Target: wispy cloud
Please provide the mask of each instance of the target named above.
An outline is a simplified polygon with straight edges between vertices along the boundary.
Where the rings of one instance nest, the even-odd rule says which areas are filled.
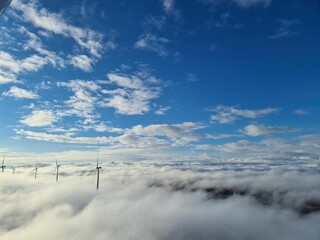
[[[256,159],[274,159],[279,161],[296,160],[312,160],[320,158],[319,143],[320,135],[301,135],[303,136],[294,137],[286,139],[272,138],[266,139],[259,142],[252,142],[245,140],[240,140],[236,142],[232,142],[220,145],[212,145],[211,148],[219,151],[224,154],[230,154],[234,156],[249,157]]]
[[[272,0],[197,0],[204,3],[211,4],[213,8],[221,4],[231,2],[239,6],[240,7],[245,8],[249,9],[248,8],[259,6],[267,7],[271,5]]]
[[[160,137],[163,136],[168,138],[178,143],[186,143],[192,141],[197,141],[200,139],[200,135],[194,133],[194,131],[205,127],[201,124],[192,122],[185,122],[181,124],[171,124],[173,125],[165,124],[160,124],[150,125],[145,127],[141,125],[134,126],[132,129],[128,130],[127,129],[127,133],[136,134],[134,135],[150,136],[154,137],[156,136]]]
[[[166,38],[162,37],[159,37],[154,34],[150,33],[145,33],[141,35],[140,35],[134,46],[136,47],[134,48],[151,51],[157,53],[159,56],[164,57],[168,56],[170,52],[166,47],[166,44],[170,42],[170,40]]]
[[[199,81],[199,79],[195,74],[191,73],[187,74],[187,82],[195,82]]]
[[[296,25],[300,24],[300,21],[296,19],[292,20],[285,19],[281,19],[279,20],[278,21],[279,25],[280,25],[276,33],[272,35],[269,36],[270,39],[278,39],[291,37],[299,33],[293,30],[293,29]]]
[[[7,92],[3,92],[2,96],[8,96],[21,99],[35,99],[39,98],[39,95],[31,91],[26,90],[15,86],[12,86]]]
[[[73,38],[77,43],[81,47],[89,51],[92,55],[99,58],[103,50],[102,41],[103,35],[100,33],[91,29],[83,28],[78,27],[68,23],[64,18],[61,13],[59,14],[50,12],[46,9],[41,7],[38,1],[33,1],[26,3],[22,0],[17,0],[12,2],[12,7],[21,13],[23,18],[27,21],[31,22],[35,26],[49,32],[67,37]]]
[[[257,136],[274,134],[281,133],[287,133],[301,131],[301,129],[293,128],[286,126],[273,126],[255,125],[251,124],[247,126],[241,131],[241,132],[249,136]]]
[[[163,8],[163,9],[166,14],[174,16],[175,20],[180,20],[181,18],[181,10],[177,8],[176,9],[175,3],[176,5],[176,1],[174,0],[162,0]]]
[[[161,107],[155,111],[155,114],[160,115],[165,115],[166,112],[172,108],[170,107]]]
[[[241,7],[248,8],[256,6],[261,5],[265,7],[269,6],[271,4],[272,0],[231,0],[240,6]]]
[[[241,137],[243,135],[237,134],[206,134],[206,138],[209,139],[217,140],[231,138],[237,137]]]
[[[310,110],[304,109],[295,109],[293,112],[294,114],[299,115],[307,115],[311,114]]]
[[[232,106],[228,106],[220,105],[218,106],[207,110],[214,112],[215,114],[210,117],[211,121],[215,123],[217,122],[221,124],[229,124],[239,119],[244,118],[254,119],[262,117],[279,112],[280,108],[273,108],[257,109],[251,110],[253,109],[242,109]]]

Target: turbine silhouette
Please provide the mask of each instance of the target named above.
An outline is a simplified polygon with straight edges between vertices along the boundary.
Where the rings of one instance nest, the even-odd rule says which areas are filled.
[[[10,5],[11,1],[12,0],[0,0],[0,16],[1,16],[9,5]]]
[[[4,168],[7,166],[4,165],[4,161],[5,159],[6,153],[4,153],[2,164],[1,166],[2,172],[4,172]]]
[[[36,163],[35,168],[31,171],[35,173],[34,174],[35,180],[37,178],[38,170],[38,163]]]
[[[57,159],[56,162],[56,183],[58,181],[59,173],[59,169],[61,165],[62,164],[58,164]]]
[[[97,175],[97,178],[96,189],[99,190],[99,179],[100,169],[101,169],[103,168],[99,166],[99,154],[97,155],[97,159],[96,170],[94,176]]]

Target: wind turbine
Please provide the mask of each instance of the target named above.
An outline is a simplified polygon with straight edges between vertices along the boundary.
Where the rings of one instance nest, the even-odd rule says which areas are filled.
[[[4,172],[4,168],[7,166],[4,165],[4,161],[5,159],[6,153],[4,153],[2,164],[1,166],[2,172]]]
[[[38,163],[36,163],[35,167],[32,172],[34,171],[35,175],[34,175],[36,180],[38,172]]]
[[[12,0],[0,0],[0,16],[1,16],[9,5],[10,5],[11,1]]]
[[[97,174],[97,182],[96,187],[98,191],[99,188],[99,177],[100,169],[101,169],[103,168],[99,166],[99,153],[97,156],[97,161],[95,174]]]
[[[59,165],[56,159],[56,183],[58,180],[59,172],[59,168],[61,165],[60,163]]]

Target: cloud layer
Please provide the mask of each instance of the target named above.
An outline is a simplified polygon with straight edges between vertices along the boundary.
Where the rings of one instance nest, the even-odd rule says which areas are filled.
[[[15,175],[9,172],[3,173],[0,177],[5,180],[1,186],[0,239],[80,239],[112,239],[116,240],[137,239],[164,239],[168,240],[183,239],[256,239],[257,235],[261,240],[284,239],[302,239],[317,240],[320,235],[318,224],[320,217],[319,213],[300,215],[297,209],[311,199],[320,200],[320,193],[317,187],[320,179],[318,175],[293,172],[272,171],[261,173],[254,171],[250,172],[218,171],[203,172],[204,167],[214,170],[216,165],[201,165],[194,163],[195,171],[178,169],[189,164],[179,162],[175,163],[157,165],[145,163],[128,164],[124,163],[108,163],[103,165],[99,192],[95,192],[95,187],[92,181],[95,164],[70,165],[62,164],[60,182],[54,183],[53,165],[40,165],[38,180],[34,180],[30,173],[31,167],[17,169]],[[247,189],[248,195],[235,195],[225,199],[213,198],[209,191],[212,187],[224,189]],[[251,196],[261,191],[271,194],[271,205],[265,205]]]

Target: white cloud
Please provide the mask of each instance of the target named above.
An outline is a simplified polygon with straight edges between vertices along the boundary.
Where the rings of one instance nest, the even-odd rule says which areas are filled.
[[[98,101],[98,96],[97,98],[96,93],[101,87],[93,81],[76,80],[72,80],[68,82],[58,82],[56,86],[62,87],[66,87],[70,89],[73,93],[73,95],[69,97],[69,99],[64,102],[63,110],[59,110],[57,113],[58,116],[62,117],[75,115],[83,119],[82,124],[91,124],[95,123],[95,120],[100,116],[95,110],[96,105]]]
[[[140,35],[136,43],[135,44],[135,48],[144,50],[148,50],[157,53],[159,56],[164,57],[165,57],[169,55],[169,51],[165,46],[166,44],[170,42],[169,39],[163,37],[159,37],[153,34],[149,33],[145,33],[145,34]]]
[[[68,134],[54,134],[43,132],[36,132],[27,130],[19,129],[20,130],[16,129],[16,133],[28,139],[51,142],[65,143],[82,144],[109,144],[115,141],[110,138],[106,137],[74,137],[67,133]],[[42,126],[46,126],[52,124],[48,122],[50,121],[50,119],[46,120],[46,119],[42,121],[44,122],[42,123],[46,125],[41,125]],[[40,126],[40,122],[37,126]],[[35,125],[30,125],[33,126]]]
[[[232,2],[236,4],[240,7],[245,8],[249,8],[259,6],[267,7],[271,5],[272,0],[198,0],[201,2],[210,4],[214,7],[215,7],[220,4],[227,2]]]
[[[294,137],[286,139],[282,139],[272,138],[266,139],[259,142],[252,142],[245,140],[241,140],[236,142],[232,142],[220,145],[212,145],[211,149],[217,150],[223,154],[227,153],[239,157],[250,157],[257,160],[262,159],[274,159],[279,161],[298,160],[300,159],[305,160],[315,160],[320,158],[320,148],[319,143],[320,135],[301,135],[303,136]]]
[[[26,90],[15,86],[12,86],[9,91],[3,93],[2,95],[17,98],[32,99],[36,99],[40,97],[35,93],[31,91]]]
[[[155,114],[160,115],[165,115],[166,112],[172,108],[170,107],[160,107],[159,109],[155,111]]]
[[[191,74],[187,74],[187,82],[195,82],[199,81],[199,79],[195,74],[189,73]]]
[[[31,114],[24,117],[22,121],[21,119],[20,122],[30,127],[41,127],[48,126],[52,125],[56,120],[57,122],[57,117],[54,115],[52,111],[48,110],[33,110]]]
[[[164,12],[168,15],[172,15],[176,21],[177,21],[181,19],[181,10],[176,8],[175,5],[175,0],[162,0],[163,8]]]
[[[293,27],[301,23],[300,22],[300,21],[296,19],[292,20],[285,19],[281,19],[279,20],[278,21],[280,26],[275,34],[269,36],[270,39],[278,39],[291,37],[297,34],[299,33],[297,32],[292,30]]]
[[[240,137],[243,135],[235,134],[207,134],[206,137],[207,139],[211,139],[216,140],[230,138],[236,137]]]
[[[294,114],[301,115],[307,115],[311,114],[310,111],[311,110],[301,109],[297,109],[293,111]]]
[[[23,59],[16,59],[10,54],[6,52],[0,51],[0,83],[18,82],[20,82],[16,80],[16,78],[19,74],[31,72],[36,72],[42,68],[45,65],[50,63],[48,59],[46,57],[40,56],[35,54]]]
[[[240,6],[241,7],[248,8],[260,5],[263,5],[265,7],[269,6],[271,4],[272,0],[231,0]]]
[[[257,136],[273,134],[278,133],[287,133],[300,131],[302,129],[293,128],[286,126],[273,126],[255,125],[251,124],[247,126],[240,132],[242,132],[247,135],[252,136]]]
[[[236,107],[220,105],[216,107],[208,110],[217,113],[209,118],[214,122],[217,122],[221,124],[229,124],[241,118],[248,118],[253,119],[262,117],[275,113],[279,112],[280,109],[276,108],[255,109],[255,110],[244,109],[240,109]]]
[[[164,10],[166,13],[169,13],[173,11],[174,9],[175,0],[163,0],[163,4]]]
[[[3,174],[0,220],[1,229],[0,238],[4,240],[41,239],[53,240],[58,239],[104,239],[121,240],[138,239],[143,240],[210,239],[239,240],[260,238],[260,240],[281,239],[299,240],[304,239],[317,240],[320,233],[318,226],[320,216],[318,212],[303,215],[298,212],[310,199],[319,199],[320,195],[318,185],[320,176],[311,173],[272,171],[257,172],[253,171],[216,171],[217,162],[200,166],[198,162],[192,162],[191,167],[199,167],[199,171],[190,170],[190,162],[181,162],[171,165],[160,162],[156,164],[140,163],[106,163],[101,170],[99,192],[95,192],[95,187],[92,181],[95,164],[74,165],[64,164],[61,168],[60,182],[55,183],[53,174],[54,164],[52,160],[52,164],[41,167],[37,181],[30,175],[31,167],[18,168],[15,177],[11,174]],[[233,192],[232,197],[225,196],[224,192]],[[243,197],[236,190],[244,192]],[[179,166],[189,170],[179,170]]]
[[[134,135],[151,136],[163,136],[168,138],[178,143],[182,143],[184,144],[191,141],[197,141],[200,139],[200,135],[195,134],[194,131],[199,129],[204,128],[204,126],[198,123],[190,122],[185,122],[181,124],[171,124],[173,125],[165,124],[157,124],[145,126],[139,125],[135,126],[131,129],[126,131],[128,132],[126,133],[136,134]]]
[[[101,52],[103,51],[102,43],[102,34],[91,29],[85,28],[81,28],[68,23],[66,21],[63,17],[62,14],[58,14],[50,12],[46,9],[40,7],[38,1],[32,1],[28,3],[24,3],[24,1],[20,0],[16,0],[12,2],[12,7],[21,13],[24,19],[30,22],[35,26],[50,32],[67,37],[73,38],[80,46],[87,50],[96,57],[100,57]]]
[[[105,89],[101,92],[109,96],[102,101],[101,101],[100,105],[103,107],[110,107],[115,109],[118,114],[129,115],[139,115],[147,113],[151,110],[151,105],[150,107],[151,100],[158,98],[160,94],[162,88],[158,84],[159,81],[148,73],[128,75],[125,74],[113,73],[108,74],[108,78],[111,83],[117,87],[112,90]]]
[[[91,72],[92,70],[92,65],[94,62],[94,60],[85,55],[76,55],[78,56],[73,56],[70,61],[73,66],[82,70],[86,72]]]
[[[23,44],[23,48],[24,50],[28,50],[32,49],[44,57],[47,63],[50,64],[55,67],[60,68],[64,68],[65,66],[65,60],[56,54],[55,52],[47,50],[45,46],[43,44],[40,38],[35,34],[29,31],[24,27],[20,27],[18,31],[23,35],[28,37],[28,40]]]

